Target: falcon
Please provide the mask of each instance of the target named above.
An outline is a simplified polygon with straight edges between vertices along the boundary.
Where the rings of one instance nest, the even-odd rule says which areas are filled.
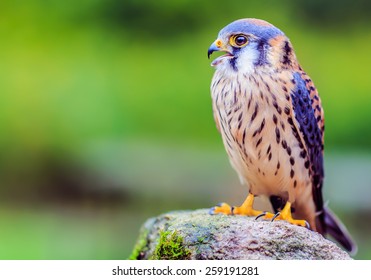
[[[222,29],[208,50],[208,58],[215,51],[225,52],[211,63],[215,70],[211,85],[212,102],[214,118],[232,167],[236,170],[242,183],[248,187],[249,194],[240,207],[232,207],[224,202],[210,209],[211,214],[222,214],[255,216],[273,220],[284,220],[294,225],[305,226],[324,235],[330,235],[348,251],[354,253],[356,246],[345,227],[332,211],[323,202],[322,190],[324,175],[323,161],[324,139],[324,113],[317,90],[311,79],[301,67],[298,62],[291,42],[282,31],[266,21],[255,19],[241,19],[233,22]],[[274,213],[260,211],[253,208],[254,197],[263,195],[269,197]]]

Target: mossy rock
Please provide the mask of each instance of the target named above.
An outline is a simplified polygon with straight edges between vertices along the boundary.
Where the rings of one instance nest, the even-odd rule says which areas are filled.
[[[254,217],[215,215],[209,215],[207,209],[192,211],[179,211],[167,213],[148,220],[142,227],[136,245],[129,259],[160,259],[164,260],[187,259],[304,259],[351,259],[349,255],[335,244],[318,233],[283,221],[276,221],[272,222],[263,220],[256,221]]]

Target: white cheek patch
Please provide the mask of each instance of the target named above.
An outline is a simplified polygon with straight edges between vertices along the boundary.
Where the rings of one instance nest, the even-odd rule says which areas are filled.
[[[240,52],[237,59],[236,60],[236,66],[238,70],[239,73],[244,74],[249,74],[253,72],[255,68],[255,65],[259,58],[259,52],[254,46],[250,45],[249,45],[240,51]]]
[[[212,65],[219,71],[223,73],[227,76],[232,76],[237,74],[249,74],[253,72],[255,68],[255,64],[259,58],[259,51],[252,45],[248,45],[240,50],[239,54],[235,59],[235,66],[234,68],[230,61],[232,59],[229,57],[225,57],[215,65]]]

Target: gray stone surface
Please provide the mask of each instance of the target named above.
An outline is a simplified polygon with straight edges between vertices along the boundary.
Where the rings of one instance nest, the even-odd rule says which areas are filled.
[[[136,259],[250,259],[258,260],[267,259],[308,259],[312,260],[335,259],[351,259],[349,255],[334,243],[326,239],[321,235],[302,227],[292,225],[283,221],[275,221],[257,220],[253,217],[217,215],[209,215],[206,208],[194,211],[179,211],[167,213],[157,217],[149,219],[142,227],[139,237],[131,258]]]

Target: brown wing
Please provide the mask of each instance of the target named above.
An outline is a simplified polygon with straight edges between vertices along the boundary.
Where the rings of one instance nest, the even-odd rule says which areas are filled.
[[[318,93],[309,77],[303,72],[298,72],[294,74],[295,88],[291,94],[292,105],[294,114],[292,124],[296,130],[297,137],[303,146],[304,154],[306,160],[305,165],[309,167],[312,186],[313,199],[316,207],[316,212],[318,213],[317,222],[317,229],[319,232],[326,233],[326,228],[324,218],[322,188],[324,175],[323,164],[323,154],[324,124],[323,112],[320,99]]]

